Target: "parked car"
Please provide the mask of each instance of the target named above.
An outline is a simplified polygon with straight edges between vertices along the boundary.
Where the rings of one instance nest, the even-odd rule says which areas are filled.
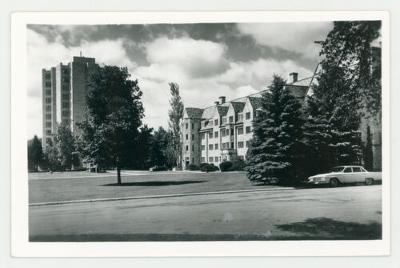
[[[377,181],[381,181],[382,177],[381,172],[370,172],[361,166],[338,166],[331,169],[329,173],[322,174],[318,174],[310,177],[306,180],[306,183],[315,185],[328,184],[332,187],[336,187],[340,184],[353,183],[359,183],[361,182],[367,184],[365,185],[370,185]]]
[[[149,171],[153,172],[158,171],[166,171],[169,169],[165,166],[156,166],[158,165],[154,166],[150,168],[149,167]]]

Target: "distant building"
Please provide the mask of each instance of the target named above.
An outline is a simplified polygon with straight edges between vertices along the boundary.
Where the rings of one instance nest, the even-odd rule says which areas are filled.
[[[188,165],[193,164],[198,165],[202,163],[211,163],[218,166],[222,161],[231,161],[237,159],[245,159],[248,148],[253,135],[252,122],[258,110],[261,106],[261,96],[264,91],[258,93],[240,98],[227,102],[225,96],[221,96],[213,105],[202,109],[190,107],[185,108],[182,123],[182,167],[186,169]],[[291,73],[292,79],[291,83],[286,86],[294,96],[303,102],[308,91],[311,78],[298,80],[298,73]]]
[[[57,126],[64,123],[70,126],[72,131],[76,131],[76,124],[82,120],[86,107],[86,95],[88,76],[90,71],[96,64],[94,58],[81,57],[73,57],[73,61],[67,64],[61,63],[49,69],[42,69],[42,95],[43,131],[42,146],[46,148],[46,144],[52,141],[57,130]]]

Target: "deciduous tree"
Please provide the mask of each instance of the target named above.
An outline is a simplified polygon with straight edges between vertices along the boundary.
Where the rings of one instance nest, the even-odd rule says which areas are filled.
[[[142,93],[138,85],[138,80],[131,80],[127,68],[122,68],[114,66],[98,66],[90,75],[88,84],[87,101],[87,109],[86,118],[80,126],[82,130],[81,143],[81,151],[86,160],[104,167],[115,167],[117,170],[117,183],[121,185],[121,169],[129,164],[135,155],[138,142],[139,131],[144,113],[143,106],[141,100]]]
[[[182,147],[180,137],[181,139],[181,123],[183,116],[184,106],[181,98],[179,92],[179,85],[176,83],[169,83],[171,96],[170,103],[170,109],[168,114],[169,116],[169,128],[172,134],[172,139],[170,143],[171,148],[170,149],[171,153],[172,153],[175,160],[176,165],[179,166],[181,165],[181,161]]]

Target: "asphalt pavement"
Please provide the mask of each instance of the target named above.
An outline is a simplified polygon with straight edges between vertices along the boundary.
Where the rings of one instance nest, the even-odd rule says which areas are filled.
[[[357,239],[381,239],[381,185],[372,186],[352,186],[348,187],[299,189],[289,188],[267,188],[263,191],[233,191],[222,193],[211,191],[207,194],[197,194],[193,191],[181,196],[171,195],[148,198],[144,197],[132,199],[111,199],[100,202],[83,202],[46,205],[31,205],[29,209],[29,229],[31,241],[167,241],[244,240],[298,240]]]

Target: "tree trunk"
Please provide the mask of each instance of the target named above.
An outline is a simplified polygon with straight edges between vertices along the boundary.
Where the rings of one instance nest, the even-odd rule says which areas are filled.
[[[118,185],[121,185],[122,184],[121,179],[121,168],[119,167],[117,167],[117,181]]]

